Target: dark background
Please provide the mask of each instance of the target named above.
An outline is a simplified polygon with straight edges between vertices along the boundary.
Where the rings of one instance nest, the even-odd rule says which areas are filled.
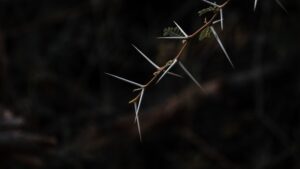
[[[160,84],[146,91],[141,111],[141,119],[143,142],[140,142],[136,128],[132,106],[126,103],[133,97],[132,86],[106,76],[104,72],[113,73],[141,83],[149,79],[154,70],[132,47],[131,43],[135,44],[160,66],[173,57],[179,49],[180,43],[158,40],[154,37],[162,35],[162,30],[176,20],[187,32],[191,33],[203,24],[203,18],[197,17],[197,11],[208,6],[199,0],[180,1],[176,0],[153,1],[97,0],[0,0],[0,167],[5,169],[42,168],[70,168],[74,169],[99,168],[113,169],[120,168],[162,168],[241,169],[300,168],[299,156],[300,126],[299,106],[300,82],[299,69],[300,65],[299,52],[299,7],[300,1],[281,0],[288,11],[288,15],[272,0],[259,0],[257,11],[253,12],[253,0],[241,1],[234,0],[226,6],[224,13],[225,21],[225,31],[217,30],[236,67],[232,69],[219,47],[214,38],[194,42],[185,52],[183,62],[207,90],[206,95],[194,85],[188,77],[181,79],[166,76]],[[179,68],[175,67],[173,71],[185,75]]]

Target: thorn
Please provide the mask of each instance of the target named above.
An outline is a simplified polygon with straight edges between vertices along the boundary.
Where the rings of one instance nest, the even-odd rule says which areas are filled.
[[[160,69],[160,67],[156,64],[148,57],[138,48],[133,44],[132,45],[145,59],[153,66],[157,69]],[[177,74],[172,72],[169,72],[167,73],[173,76],[179,77],[183,77]]]
[[[204,89],[200,84],[194,77],[187,69],[180,60],[179,63],[180,66],[184,71],[191,79],[202,91],[206,93]]]
[[[144,86],[140,84],[130,80],[117,76],[109,73],[104,73],[110,76],[123,81],[131,84],[139,87],[143,88]]]
[[[134,45],[132,43],[132,45],[145,59],[153,66],[157,69],[159,69],[159,66],[156,64],[149,58],[139,49]]]
[[[235,69],[235,67],[230,58],[221,41],[218,35],[215,30],[211,25],[210,27],[211,31],[212,31],[214,36],[219,44],[222,50],[227,58],[233,69]]]
[[[140,94],[138,105],[137,106],[135,101],[134,105],[135,109],[135,120],[137,124],[138,131],[139,133],[140,141],[142,141],[141,129],[140,127],[139,116],[139,112],[143,97],[144,93],[144,89],[143,89]]]
[[[139,118],[137,112],[137,107],[136,103],[134,103],[135,113],[136,111],[135,121],[137,124],[137,125],[139,136],[140,141],[142,142],[141,128],[140,127]]]
[[[189,37],[188,36],[185,32],[186,31],[182,31],[184,30],[174,21],[173,20],[174,23],[181,32],[185,37]]]
[[[223,11],[221,7],[220,9],[220,15],[221,25],[221,29],[222,31],[224,26],[223,25]]]
[[[288,14],[288,11],[287,10],[281,2],[280,0],[275,0],[278,5]]]
[[[257,1],[259,0],[255,0],[254,3],[254,10],[255,12],[257,5]]]

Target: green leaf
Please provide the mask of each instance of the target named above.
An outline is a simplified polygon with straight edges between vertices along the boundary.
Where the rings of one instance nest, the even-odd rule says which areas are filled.
[[[175,37],[180,36],[184,36],[180,30],[179,31],[178,27],[168,27],[164,29],[163,32],[163,36],[174,36]]]
[[[210,6],[210,7],[203,9],[199,11],[198,10],[198,15],[201,16],[207,13],[212,12],[216,12],[217,10],[217,8],[213,6]]]
[[[211,33],[212,33],[210,28],[208,27],[205,28],[205,29],[201,31],[199,38],[199,41],[203,40],[207,38],[210,38],[211,37]]]

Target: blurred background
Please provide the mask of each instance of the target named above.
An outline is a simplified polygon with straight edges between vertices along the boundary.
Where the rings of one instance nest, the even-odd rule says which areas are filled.
[[[0,0],[0,165],[1,169],[17,169],[32,168],[43,169],[62,168],[85,169],[104,168],[108,169],[127,168],[218,169],[279,169],[284,168],[299,169],[300,115],[299,37],[300,1],[281,0],[288,10],[288,14],[278,6],[275,0],[258,0],[257,11],[253,12],[253,0],[230,2],[224,11],[225,30],[216,29],[236,68],[232,69],[214,38],[199,41],[195,40],[184,53],[182,60],[207,91],[205,95],[187,76],[180,79],[168,76],[157,85],[146,91],[142,105],[140,118],[142,129],[143,141],[140,142],[134,119],[133,107],[127,103],[134,95],[132,86],[107,76],[106,71],[142,83],[150,78],[154,70],[132,47],[132,42],[158,64],[162,65],[174,56],[180,47],[180,42],[157,40],[156,36],[161,36],[164,28],[173,25],[173,20],[177,21],[186,32],[191,33],[203,24],[203,18],[198,17],[196,12],[208,6],[200,0],[131,1],[119,0]],[[172,71],[184,75],[184,72],[176,65]]]

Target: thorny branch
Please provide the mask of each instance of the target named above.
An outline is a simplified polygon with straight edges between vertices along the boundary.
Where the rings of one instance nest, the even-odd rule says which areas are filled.
[[[158,37],[158,39],[162,39],[181,40],[182,44],[176,56],[172,59],[166,62],[163,66],[159,66],[156,64],[139,49],[134,45],[132,45],[150,64],[156,68],[156,70],[153,74],[152,78],[144,84],[140,84],[130,80],[108,73],[105,73],[108,75],[138,87],[133,90],[134,92],[138,91],[139,93],[133,99],[128,102],[134,105],[135,115],[135,122],[137,123],[138,133],[139,131],[140,140],[142,140],[141,133],[141,129],[139,119],[139,114],[140,108],[144,94],[145,90],[149,87],[159,83],[163,78],[167,74],[179,77],[182,77],[177,74],[170,71],[178,62],[179,65],[183,70],[191,79],[198,87],[204,91],[200,84],[186,68],[180,60],[183,52],[193,39],[203,32],[205,29],[209,29],[209,30],[213,35],[217,41],[222,50],[230,64],[232,68],[236,68],[235,67],[229,56],[218,35],[213,26],[215,24],[220,23],[221,30],[223,30],[223,20],[224,22],[223,13],[223,8],[232,0],[226,0],[223,4],[219,5],[214,2],[211,2],[207,0],[201,0],[209,5],[213,8],[206,8],[210,9],[203,13],[214,12],[208,21],[205,17],[204,25],[199,28],[195,31],[189,35],[174,21],[174,23],[182,35],[183,36],[170,36]],[[254,0],[254,11],[256,7],[257,0]],[[285,9],[279,1],[275,0],[279,5]],[[216,18],[219,14],[219,20],[216,20]]]

